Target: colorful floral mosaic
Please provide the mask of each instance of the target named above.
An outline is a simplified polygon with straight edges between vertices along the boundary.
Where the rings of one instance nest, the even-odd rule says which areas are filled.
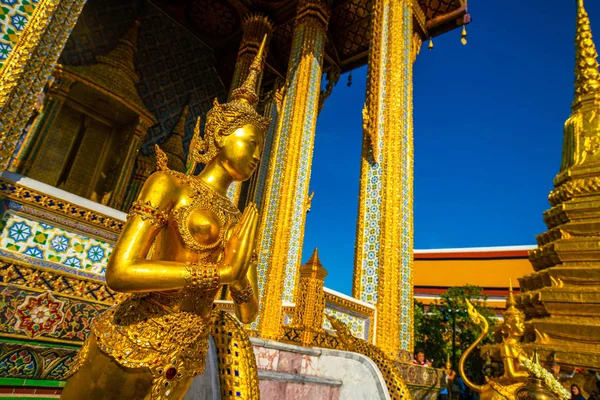
[[[78,348],[54,347],[46,347],[27,345],[20,343],[0,343],[0,377],[18,378],[25,379],[41,379],[64,380],[76,354]]]
[[[58,321],[55,317],[56,326],[49,330],[37,329],[36,340],[42,340],[46,338],[61,340],[77,343],[81,343],[85,340],[93,318],[108,308],[107,304],[92,303],[60,295],[54,295],[52,300],[58,303],[63,303],[61,311],[63,317]],[[13,336],[21,336],[26,339],[30,339],[31,335],[27,328],[22,325],[23,318],[17,315],[19,309],[23,310],[28,298],[37,298],[41,293],[30,290],[5,286],[0,286],[0,302],[3,306],[0,310],[0,333],[9,334]],[[57,307],[49,304],[41,304],[41,306],[31,306],[30,312],[36,311],[36,319],[41,323],[46,317],[46,308],[50,309],[52,315],[52,307]]]
[[[38,1],[39,0],[0,0],[0,69],[16,44],[19,36],[24,29],[28,20],[31,16]]]
[[[17,322],[16,329],[23,331],[32,339],[44,333],[54,333],[57,327],[64,318],[63,310],[64,302],[54,298],[49,291],[37,296],[27,296],[22,304],[17,308],[16,313]]]
[[[34,259],[41,260],[69,267],[99,274],[104,274],[107,262],[112,250],[112,244],[91,238],[44,223],[33,220],[8,212],[4,216],[1,222],[3,228],[0,234],[0,248],[13,253],[17,253]]]

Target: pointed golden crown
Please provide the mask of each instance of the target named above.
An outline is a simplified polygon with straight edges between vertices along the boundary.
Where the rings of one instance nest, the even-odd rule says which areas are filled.
[[[593,40],[589,16],[585,9],[583,0],[577,0],[577,11],[576,34],[575,44],[576,48],[576,59],[575,74],[576,78],[575,85],[575,91],[576,101],[581,96],[596,92],[600,89],[600,78],[599,65],[597,60],[598,54]]]
[[[511,319],[516,316],[524,317],[523,312],[515,307],[516,303],[514,297],[512,283],[512,281],[509,277],[509,295],[506,301],[507,307],[503,314],[505,320]]]
[[[256,112],[255,107],[259,100],[256,90],[258,80],[262,71],[264,50],[266,41],[265,35],[258,52],[251,65],[248,76],[243,84],[232,92],[232,99],[229,103],[221,104],[215,98],[213,108],[207,113],[203,139],[200,135],[200,120],[196,125],[190,149],[190,154],[194,162],[206,164],[215,158],[224,142],[225,138],[239,128],[249,124],[254,125],[264,134],[268,128],[271,119],[262,116]]]

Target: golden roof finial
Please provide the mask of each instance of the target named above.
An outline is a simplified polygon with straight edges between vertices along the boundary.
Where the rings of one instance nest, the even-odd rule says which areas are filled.
[[[575,96],[577,101],[579,97],[597,92],[600,87],[600,78],[599,65],[597,60],[598,54],[593,40],[589,16],[585,9],[583,0],[577,0],[577,11],[576,34],[575,44],[576,48],[576,59],[575,74],[576,78],[575,85]]]
[[[232,96],[233,101],[243,100],[253,107],[257,104],[259,99],[256,90],[258,79],[262,71],[263,61],[263,55],[267,37],[267,35],[265,35],[258,51],[250,67],[250,70],[245,82],[238,88],[233,91]]]
[[[507,308],[505,310],[503,314],[506,321],[509,317],[511,317],[516,315],[523,316],[523,312],[516,308],[516,302],[514,297],[512,283],[512,281],[509,277],[509,295],[506,301]]]

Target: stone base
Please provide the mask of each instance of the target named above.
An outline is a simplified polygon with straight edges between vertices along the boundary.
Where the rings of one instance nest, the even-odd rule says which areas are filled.
[[[285,398],[310,400],[315,399],[331,400],[390,399],[385,382],[376,365],[368,358],[360,354],[337,350],[305,348],[298,346],[256,339],[251,339],[253,344],[259,371],[260,388],[262,400],[277,400]]]

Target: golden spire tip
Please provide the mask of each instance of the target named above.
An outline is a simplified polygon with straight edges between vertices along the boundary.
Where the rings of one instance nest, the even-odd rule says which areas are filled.
[[[256,55],[250,66],[250,71],[244,83],[238,88],[233,91],[232,96],[233,100],[244,100],[253,107],[258,103],[258,97],[256,91],[257,84],[259,76],[262,71],[264,52],[266,44],[267,34],[263,38],[262,42]]]

